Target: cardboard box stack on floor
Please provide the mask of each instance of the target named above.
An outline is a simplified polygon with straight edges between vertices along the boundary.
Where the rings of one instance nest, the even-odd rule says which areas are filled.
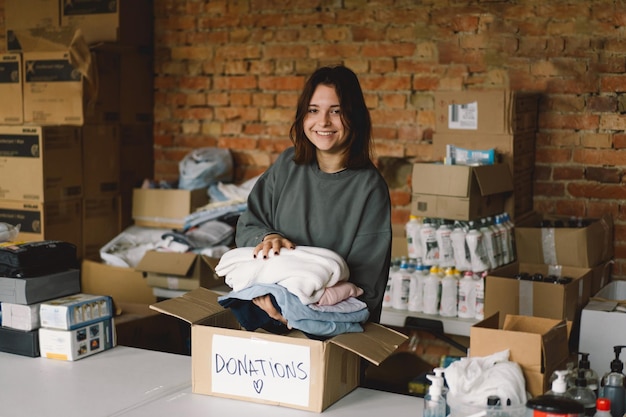
[[[111,2],[107,1],[69,2],[58,0],[6,0],[5,5],[5,20],[7,31],[7,53],[0,56],[0,89],[3,99],[0,112],[0,222],[20,225],[20,240],[59,239],[76,244],[80,258],[97,258],[99,248],[120,232],[130,218],[130,202],[133,190],[144,178],[153,176],[152,135],[153,81],[152,56],[152,3],[147,0]],[[133,161],[122,155],[133,152]]]
[[[113,275],[101,270],[99,249],[132,223],[132,192],[144,179],[153,177],[153,1],[142,0],[70,2],[59,0],[5,0],[4,7],[7,46],[0,59],[0,222],[20,227],[18,241],[60,240],[76,244],[78,259],[82,261],[77,290],[100,295],[115,295],[116,310],[143,311],[145,316],[160,316],[135,307],[135,303],[149,304],[155,300],[141,273],[133,270]],[[85,270],[89,284],[84,286]],[[173,332],[179,333],[178,327],[171,326]],[[125,332],[129,338],[136,336],[131,332]]]

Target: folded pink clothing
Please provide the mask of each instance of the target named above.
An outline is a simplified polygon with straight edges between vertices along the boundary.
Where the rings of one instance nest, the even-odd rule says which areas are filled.
[[[363,290],[352,283],[344,281],[342,281],[330,287],[326,287],[320,299],[317,303],[319,305],[333,305],[338,303],[350,297],[357,297],[363,294]]]

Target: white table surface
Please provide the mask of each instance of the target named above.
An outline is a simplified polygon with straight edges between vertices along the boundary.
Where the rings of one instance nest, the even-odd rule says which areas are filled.
[[[54,417],[81,417],[118,416],[129,410],[150,402],[167,395],[191,387],[191,358],[187,356],[119,346],[74,362],[43,358],[34,358],[0,352],[0,416],[5,417],[33,417],[37,416]]]
[[[191,357],[121,346],[73,362],[42,358],[33,358],[0,352],[0,417],[86,417],[122,416],[127,417],[223,416],[309,416],[317,414],[292,408],[196,394],[191,393]],[[324,411],[324,417],[358,416],[405,415],[421,416],[423,402],[422,398],[362,388],[358,388]]]
[[[314,412],[273,405],[256,403],[192,393],[190,387],[177,393],[171,394],[122,414],[123,417],[171,417],[176,416],[195,417],[220,416],[291,417],[309,417],[317,415],[324,417],[357,417],[406,416],[422,417],[423,399],[418,397],[391,393],[363,388],[358,388],[329,407],[320,414]]]

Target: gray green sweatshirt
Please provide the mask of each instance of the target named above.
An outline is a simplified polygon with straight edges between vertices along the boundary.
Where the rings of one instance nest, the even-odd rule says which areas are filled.
[[[257,181],[248,198],[248,208],[239,218],[236,234],[237,247],[256,246],[268,233],[278,233],[289,239],[296,245],[315,246],[333,250],[345,259],[350,269],[350,281],[365,291],[360,298],[367,304],[370,311],[370,321],[379,322],[383,297],[389,273],[391,250],[391,209],[389,191],[386,182],[375,168],[355,170],[348,169],[334,174],[323,173],[316,165],[297,165],[293,162],[294,148],[289,148],[280,155],[276,161]]]

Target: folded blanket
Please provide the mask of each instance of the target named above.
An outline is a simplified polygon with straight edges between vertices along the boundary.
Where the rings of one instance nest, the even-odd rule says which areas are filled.
[[[245,300],[250,301],[257,297],[265,295],[272,295],[281,312],[282,316],[286,319],[290,328],[297,329],[312,335],[332,337],[339,334],[351,332],[363,332],[360,322],[365,322],[369,316],[369,311],[365,308],[361,310],[349,313],[316,311],[301,303],[297,296],[289,292],[286,288],[276,284],[256,284],[239,291],[232,291],[218,298],[218,302],[225,308],[235,305],[237,300]],[[256,330],[246,326],[246,322],[241,325],[248,330]],[[254,322],[252,317],[248,325]]]
[[[223,255],[215,269],[217,275],[225,277],[225,283],[235,291],[242,290],[255,284],[277,284],[286,288],[304,304],[310,304],[320,301],[326,287],[330,287],[341,281],[347,281],[349,277],[349,269],[344,259],[333,251],[323,248],[304,246],[299,246],[294,249],[281,248],[279,255],[272,254],[266,259],[253,257],[253,247],[244,247],[232,249]]]

